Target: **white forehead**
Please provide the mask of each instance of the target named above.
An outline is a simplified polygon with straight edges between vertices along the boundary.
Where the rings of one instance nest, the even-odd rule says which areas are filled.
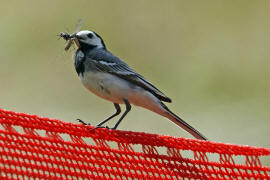
[[[86,34],[92,33],[94,32],[87,30],[81,30],[83,31],[79,31],[76,35],[81,36],[88,35]]]

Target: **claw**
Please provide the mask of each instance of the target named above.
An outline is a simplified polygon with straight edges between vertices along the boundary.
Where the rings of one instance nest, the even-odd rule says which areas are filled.
[[[92,125],[90,123],[86,123],[82,120],[80,119],[76,119],[77,121],[84,125],[90,125],[88,126]]]

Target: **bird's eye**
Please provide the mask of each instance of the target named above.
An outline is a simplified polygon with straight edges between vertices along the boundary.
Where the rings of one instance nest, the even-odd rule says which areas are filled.
[[[93,36],[93,35],[94,34],[90,33],[86,35],[90,38],[94,37]]]

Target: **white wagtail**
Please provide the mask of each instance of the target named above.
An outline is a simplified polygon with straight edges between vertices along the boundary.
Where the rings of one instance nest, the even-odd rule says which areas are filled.
[[[128,66],[127,64],[107,50],[103,40],[97,33],[88,30],[84,30],[70,35],[66,33],[61,33],[60,36],[69,41],[75,41],[78,48],[74,58],[76,71],[81,81],[86,88],[98,96],[109,101],[113,102],[116,112],[112,115],[97,125],[95,129],[101,127],[105,123],[114,117],[120,114],[121,110],[119,104],[125,104],[126,110],[117,122],[112,129],[116,129],[122,120],[131,109],[131,104],[148,109],[167,118],[191,134],[198,139],[206,140],[206,138],[199,132],[179,117],[169,110],[167,106],[162,102],[171,102],[171,99],[164,94],[143,77]]]

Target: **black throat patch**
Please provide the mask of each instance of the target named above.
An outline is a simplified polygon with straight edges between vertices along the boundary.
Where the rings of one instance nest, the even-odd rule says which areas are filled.
[[[83,76],[83,75],[85,71],[85,64],[84,66],[85,58],[85,53],[80,49],[79,48],[76,52],[75,58],[75,62],[74,63],[77,74]]]

